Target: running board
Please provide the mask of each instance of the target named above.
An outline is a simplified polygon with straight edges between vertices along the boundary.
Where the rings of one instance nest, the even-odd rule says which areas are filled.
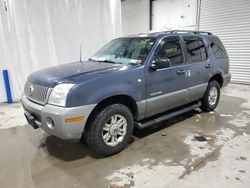
[[[141,122],[136,122],[135,125],[138,129],[144,129],[150,127],[155,124],[171,118],[185,113],[189,111],[193,110],[200,107],[201,106],[201,102],[200,101],[194,104],[194,102],[192,105],[186,106],[182,108],[179,110],[171,112],[156,118],[148,120],[149,121]]]

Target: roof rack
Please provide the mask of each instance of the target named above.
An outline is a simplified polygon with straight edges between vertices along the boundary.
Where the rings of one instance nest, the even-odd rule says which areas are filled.
[[[171,33],[188,33],[199,34],[203,34],[212,35],[212,33],[210,32],[199,31],[191,30],[172,30]]]

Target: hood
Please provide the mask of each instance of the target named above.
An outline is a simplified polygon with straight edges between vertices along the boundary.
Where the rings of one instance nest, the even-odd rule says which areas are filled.
[[[120,68],[124,66],[125,65],[117,64],[104,63],[96,62],[92,62],[85,61],[87,62],[77,62],[73,63],[65,64],[58,66],[44,69],[33,73],[28,77],[28,81],[35,84],[50,87],[52,87],[59,83],[75,83],[84,81],[112,72],[119,70]]]

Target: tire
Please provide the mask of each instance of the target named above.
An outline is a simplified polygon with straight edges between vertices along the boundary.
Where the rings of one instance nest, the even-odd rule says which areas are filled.
[[[132,114],[129,108],[122,104],[113,104],[106,107],[96,114],[92,121],[86,134],[86,141],[89,147],[94,153],[99,154],[106,156],[112,155],[119,152],[124,149],[127,145],[133,132],[134,124],[134,119]],[[104,141],[106,137],[106,142]],[[116,124],[115,122],[116,119]]]
[[[211,80],[213,81],[209,82],[207,89],[205,93],[205,94],[201,100],[202,103],[201,108],[203,111],[208,112],[212,111],[217,107],[220,97],[220,87],[219,83],[215,80]],[[214,92],[214,96],[213,94]]]

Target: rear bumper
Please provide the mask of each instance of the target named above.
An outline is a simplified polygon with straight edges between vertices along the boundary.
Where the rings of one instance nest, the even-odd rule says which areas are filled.
[[[231,78],[231,74],[230,73],[228,74],[224,74],[223,77],[223,87],[227,86],[230,82]]]
[[[63,139],[72,140],[77,140],[81,138],[87,119],[92,110],[94,109],[95,105],[89,105],[77,107],[68,108],[60,107],[48,104],[44,106],[32,102],[23,95],[22,100],[23,107],[25,112],[25,116],[29,124],[34,128],[41,128],[50,135],[54,135]],[[53,120],[53,126],[49,126],[48,119]],[[83,117],[81,118],[75,119],[72,121],[66,121],[73,118],[77,118],[78,117]]]

